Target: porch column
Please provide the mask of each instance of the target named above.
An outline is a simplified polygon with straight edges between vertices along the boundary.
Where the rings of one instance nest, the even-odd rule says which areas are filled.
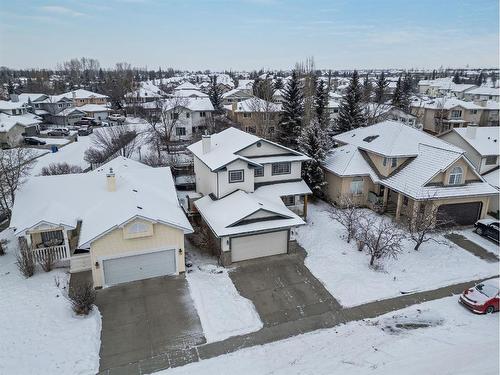
[[[31,236],[29,233],[26,233],[24,236],[26,239],[27,244],[29,249],[32,249],[32,245]]]
[[[412,213],[411,222],[410,220],[412,227],[415,223],[415,221],[419,212],[420,206],[420,201],[418,201],[414,200],[413,203]]]
[[[67,234],[67,230],[65,229],[63,229],[62,232],[63,232],[63,236],[65,248],[65,252],[66,256],[65,257],[69,259],[71,255],[70,247],[69,246],[69,242]]]
[[[397,204],[395,217],[397,221],[400,219],[401,208],[402,204],[402,199],[403,197],[401,193],[398,193]]]
[[[304,199],[303,214],[304,219],[308,218],[307,217],[307,207],[308,199],[308,195],[306,195],[308,194],[304,195]]]
[[[386,187],[384,188],[383,199],[383,205],[384,209],[387,208],[388,198],[389,189]]]

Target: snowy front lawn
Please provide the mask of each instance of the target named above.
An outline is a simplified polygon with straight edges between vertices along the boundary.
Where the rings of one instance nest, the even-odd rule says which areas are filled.
[[[498,374],[499,368],[498,360],[499,344],[498,330],[499,314],[480,316],[471,313],[457,303],[457,297],[455,296],[414,306],[370,320],[353,322],[328,329],[320,330],[261,346],[252,347],[229,354],[191,364],[186,366],[156,373],[156,375],[175,375],[204,373],[208,375],[223,374],[270,374],[277,375],[312,374],[317,375],[340,374],[346,375],[355,374],[411,375],[430,374]]]
[[[208,342],[220,341],[232,336],[240,335],[259,330],[263,325],[253,303],[239,294],[228,275],[228,270],[214,264],[211,258],[201,256],[197,254],[190,253],[193,264],[186,274],[190,292],[200,319],[205,337]]]
[[[10,241],[7,255],[0,256],[0,284],[1,288],[0,299],[0,374],[94,374],[98,372],[100,343],[101,319],[99,311],[95,308],[88,317],[78,317],[74,315],[69,300],[66,298],[68,275],[65,269],[56,269],[46,274],[39,268],[33,277],[26,279],[21,276],[16,266],[14,242]],[[14,239],[10,230],[0,231],[0,238]],[[60,281],[60,286],[56,287],[56,280]]]
[[[474,232],[474,228],[470,228],[466,229],[453,231],[465,237],[469,240],[475,243],[485,249],[485,250],[494,254],[498,257],[500,257],[500,245],[489,239],[478,234]]]
[[[431,241],[423,244],[418,251],[413,250],[414,245],[411,241],[403,240],[403,250],[397,259],[382,260],[383,270],[375,270],[369,267],[369,256],[364,252],[359,252],[353,240],[349,245],[345,240],[346,235],[343,227],[339,223],[332,219],[327,211],[328,205],[322,202],[309,205],[307,224],[297,229],[296,234],[298,242],[307,252],[305,264],[343,306],[353,306],[377,300],[395,297],[409,292],[429,290],[448,285],[498,274],[498,264],[485,262],[440,236],[444,244],[438,244]],[[367,214],[375,214],[367,210]]]

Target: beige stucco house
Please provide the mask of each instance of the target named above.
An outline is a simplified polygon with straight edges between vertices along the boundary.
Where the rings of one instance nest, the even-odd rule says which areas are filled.
[[[497,193],[489,184],[485,182],[465,155],[463,150],[433,136],[398,122],[387,121],[340,134],[334,137],[339,146],[331,150],[323,165],[328,184],[326,190],[328,200],[341,205],[348,199],[358,205],[389,212],[398,220],[404,217],[411,219],[420,210],[437,206],[437,215],[451,219],[458,224],[471,224],[486,215],[490,197]]]
[[[184,252],[184,234],[192,232],[192,228],[179,205],[171,173],[169,168],[152,168],[120,156],[92,172],[69,175],[31,177],[18,193],[12,212],[11,227],[15,229],[17,236],[25,238],[36,260],[40,263],[50,253],[58,262],[69,265],[71,273],[91,271],[94,287],[99,288],[152,277],[178,274],[185,271]]]
[[[201,223],[209,228],[213,238],[215,252],[224,265],[248,259],[287,253],[289,242],[295,227],[305,224],[303,220],[307,214],[307,196],[312,193],[301,177],[301,163],[310,159],[301,153],[234,128],[229,128],[221,132],[208,136],[203,136],[202,140],[187,147],[194,154],[194,170],[196,177],[196,191],[201,198],[194,200],[192,205],[201,217]]]

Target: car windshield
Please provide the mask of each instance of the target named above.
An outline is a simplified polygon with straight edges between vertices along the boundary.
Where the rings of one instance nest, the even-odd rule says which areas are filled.
[[[495,287],[491,285],[485,284],[480,284],[475,287],[481,294],[482,294],[488,297],[493,297],[498,293],[498,289]]]

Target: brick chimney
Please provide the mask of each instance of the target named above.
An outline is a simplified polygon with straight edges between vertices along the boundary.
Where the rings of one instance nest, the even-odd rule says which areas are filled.
[[[111,167],[109,171],[106,175],[107,185],[107,190],[108,192],[112,192],[116,191],[116,178],[112,168]]]

